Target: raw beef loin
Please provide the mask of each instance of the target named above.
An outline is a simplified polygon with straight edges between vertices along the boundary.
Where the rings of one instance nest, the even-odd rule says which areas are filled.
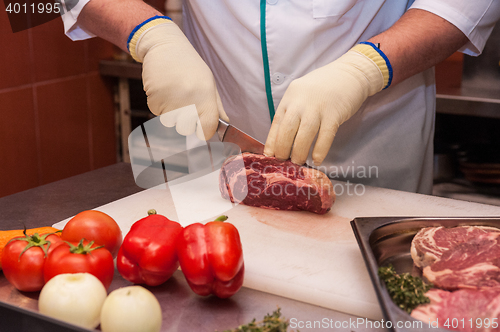
[[[417,233],[412,242],[411,249],[411,255],[416,266],[423,268],[423,276],[436,287],[449,290],[464,288],[475,289],[487,287],[500,287],[500,229],[491,227],[473,226],[463,226],[450,228],[436,227],[424,228]]]
[[[430,298],[430,303],[419,306],[412,311],[411,316],[416,319],[423,321],[423,326],[428,327],[430,323],[432,328],[448,328],[463,331],[487,331],[491,332],[496,331],[500,331],[500,289],[495,289],[473,290],[467,289],[463,289],[452,292],[436,289],[431,289],[425,294]]]
[[[222,197],[236,203],[242,203],[246,205],[278,210],[303,210],[323,214],[329,211],[335,200],[334,188],[329,178],[323,173],[315,169],[296,165],[290,161],[280,161],[272,157],[248,153],[239,155],[228,158],[221,167],[219,185]]]

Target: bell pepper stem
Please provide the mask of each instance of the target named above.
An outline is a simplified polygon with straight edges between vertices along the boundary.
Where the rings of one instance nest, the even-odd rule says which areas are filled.
[[[227,220],[228,218],[229,217],[225,215],[221,215],[223,216],[220,216],[213,221],[216,221],[223,222]]]

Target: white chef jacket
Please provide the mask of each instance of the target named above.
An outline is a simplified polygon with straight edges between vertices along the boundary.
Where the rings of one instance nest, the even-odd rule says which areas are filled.
[[[251,135],[264,142],[271,124],[270,112],[277,107],[287,87],[291,81],[338,58],[358,42],[367,40],[392,26],[408,8],[424,9],[442,17],[458,27],[470,40],[460,51],[472,55],[479,55],[500,14],[500,1],[495,0],[297,0],[185,0],[183,6],[184,32],[214,73],[225,110],[233,124]],[[357,113],[340,127],[330,151],[321,168],[330,178],[376,186],[415,192],[430,193],[432,188],[432,172],[435,99],[434,70],[430,69],[368,98]],[[89,0],[79,0],[77,6],[63,17],[66,33],[72,40],[92,37],[76,25],[76,20],[80,10]],[[266,91],[266,78],[270,84]],[[267,49],[267,59],[262,53]],[[268,72],[263,69],[267,62]]]

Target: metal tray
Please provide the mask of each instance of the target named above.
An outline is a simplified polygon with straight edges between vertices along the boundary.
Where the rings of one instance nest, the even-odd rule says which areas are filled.
[[[392,264],[398,273],[408,272],[418,277],[421,273],[420,269],[414,267],[410,252],[411,242],[416,233],[422,228],[439,226],[450,227],[467,225],[500,227],[500,218],[480,217],[455,218],[399,217],[378,217],[376,218],[356,218],[350,222],[355,235],[377,295],[386,322],[385,326],[394,332],[413,331],[445,332],[450,330],[430,327],[428,322],[422,322],[413,318],[394,304],[388,293],[384,283],[378,278],[378,267]]]

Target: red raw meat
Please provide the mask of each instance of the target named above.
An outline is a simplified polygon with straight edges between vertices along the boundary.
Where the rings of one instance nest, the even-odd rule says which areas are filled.
[[[329,211],[335,200],[334,188],[329,178],[323,173],[315,169],[297,165],[289,161],[280,161],[273,157],[247,153],[228,158],[221,167],[219,186],[223,198],[250,206],[279,210],[303,210],[323,214]]]
[[[423,268],[423,276],[436,287],[449,290],[464,288],[476,289],[486,287],[500,287],[500,230],[492,227],[468,226],[450,228],[436,227],[422,229],[413,239],[411,251],[415,265]]]
[[[421,305],[412,311],[411,316],[416,319],[423,321],[425,326],[434,328],[438,327],[467,332],[491,332],[500,331],[500,289],[495,289],[488,288],[481,290],[462,289],[452,292],[436,289],[429,290],[426,294],[429,298],[431,302],[429,304]]]

